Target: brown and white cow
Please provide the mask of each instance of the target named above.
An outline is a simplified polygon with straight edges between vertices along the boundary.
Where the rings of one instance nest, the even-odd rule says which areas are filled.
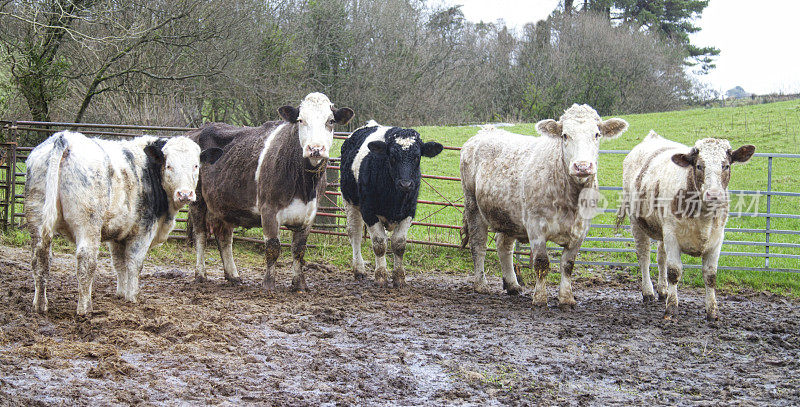
[[[724,228],[728,218],[728,185],[731,175],[731,164],[747,162],[756,150],[753,145],[745,145],[734,151],[727,140],[710,138],[698,140],[692,148],[666,139],[651,131],[649,135],[627,155],[623,163],[623,201],[618,216],[618,224],[628,215],[636,247],[639,266],[642,273],[641,289],[645,303],[655,298],[650,276],[650,238],[658,240],[657,260],[658,266],[658,288],[659,300],[666,300],[665,318],[672,318],[677,310],[677,284],[682,274],[681,253],[702,258],[702,270],[706,288],[705,306],[708,319],[718,319],[718,311],[715,293],[717,264],[724,236]]]
[[[33,305],[37,312],[47,312],[46,284],[49,275],[52,237],[57,232],[76,242],[78,290],[77,315],[85,315],[92,311],[92,287],[99,245],[107,241],[117,275],[117,296],[136,303],[139,290],[138,278],[148,249],[165,241],[175,224],[175,215],[186,203],[194,201],[200,163],[213,163],[223,151],[216,149],[201,151],[196,143],[182,136],[168,139],[145,136],[126,141],[91,140],[79,133],[65,131],[53,135],[33,150],[26,161],[27,171],[25,216],[32,238],[33,253],[32,264],[35,286]]]
[[[293,271],[292,290],[307,290],[303,268],[307,237],[317,210],[318,196],[323,193],[325,186],[325,173],[333,139],[333,129],[336,124],[345,124],[354,116],[350,108],[335,109],[325,94],[311,93],[296,107],[284,106],[277,110],[284,121],[267,122],[258,127],[239,127],[218,123],[211,123],[187,135],[202,147],[221,147],[225,153],[215,165],[202,168],[198,188],[199,200],[189,208],[194,231],[197,258],[195,279],[205,280],[204,251],[207,234],[213,230],[222,257],[225,279],[237,283],[241,281],[232,254],[232,232],[234,227],[262,227],[266,246],[266,269],[263,279],[264,289],[271,291],[275,289],[275,264],[280,254],[279,227],[286,226],[293,231],[292,253],[293,257]]]
[[[573,104],[558,120],[542,120],[535,126],[542,137],[523,136],[494,128],[485,128],[465,143],[461,152],[460,166],[465,202],[463,229],[464,243],[469,242],[474,265],[474,289],[482,293],[488,289],[484,269],[488,227],[496,232],[496,239],[505,288],[509,294],[517,294],[521,289],[513,269],[512,254],[515,240],[531,243],[536,280],[533,305],[547,305],[545,278],[550,269],[545,242],[551,241],[564,247],[560,266],[561,276],[559,302],[562,307],[573,307],[575,303],[570,280],[575,258],[590,226],[588,217],[579,209],[579,198],[598,193],[596,176],[600,139],[617,137],[627,129],[627,121],[615,118],[603,121],[591,106]]]

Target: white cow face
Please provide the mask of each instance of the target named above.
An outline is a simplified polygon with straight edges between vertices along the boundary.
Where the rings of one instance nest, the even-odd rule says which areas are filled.
[[[594,109],[586,105],[579,105],[575,104],[563,114],[558,122],[551,119],[543,120],[537,123],[536,127],[538,132],[544,136],[556,138],[561,140],[561,146],[562,158],[569,175],[582,183],[587,181],[597,173],[597,164],[600,140],[604,138],[615,138],[627,130],[628,124],[624,119],[614,118],[602,121]]]
[[[304,98],[299,107],[283,106],[278,111],[281,117],[288,122],[298,124],[298,134],[304,157],[308,159],[313,166],[317,166],[320,162],[329,157],[333,139],[334,125],[339,124],[343,125],[348,123],[355,113],[349,108],[335,109],[327,96],[321,93],[311,93]]]
[[[689,153],[672,155],[672,161],[679,166],[690,169],[687,179],[687,187],[699,192],[701,201],[708,203],[727,201],[727,189],[731,174],[731,165],[735,163],[742,163],[748,161],[755,152],[755,147],[751,145],[744,145],[733,152],[728,141],[723,139],[705,138],[697,141]]]
[[[145,148],[145,153],[157,163],[162,166],[162,186],[167,194],[171,199],[171,205],[178,209],[185,204],[196,201],[195,191],[198,180],[200,163],[212,164],[222,155],[222,150],[218,148],[210,148],[201,153],[200,148],[194,141],[182,136],[168,139],[165,143],[161,139]],[[159,145],[164,145],[159,149]]]

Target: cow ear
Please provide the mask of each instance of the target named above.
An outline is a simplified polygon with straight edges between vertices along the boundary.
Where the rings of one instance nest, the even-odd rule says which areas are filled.
[[[674,163],[681,167],[686,167],[693,166],[695,163],[697,158],[698,152],[697,148],[692,148],[690,152],[686,154],[681,153],[675,154],[671,158]]]
[[[562,131],[562,124],[552,119],[547,119],[537,122],[536,127],[537,131],[542,135],[551,137],[560,138]]]
[[[421,154],[426,157],[434,157],[438,155],[438,154],[442,152],[443,148],[442,144],[435,142],[427,142],[422,145]]]
[[[298,121],[299,113],[299,109],[292,106],[286,105],[288,106],[283,106],[278,109],[278,113],[284,120],[291,123],[295,123]]]
[[[351,109],[346,107],[338,109],[335,110],[332,108],[334,114],[334,118],[337,123],[341,125],[345,125],[352,119],[354,115],[354,111]]]
[[[165,157],[162,150],[155,145],[151,144],[145,147],[144,150],[145,154],[155,163],[159,166],[163,166],[165,162]]]
[[[368,144],[368,149],[372,152],[378,154],[384,154],[386,150],[387,146],[386,142],[382,141],[373,141],[369,143]]]
[[[210,165],[215,163],[223,154],[223,150],[219,148],[213,147],[214,148],[209,148],[200,153],[200,161],[201,163]]]
[[[755,146],[751,145],[744,145],[739,148],[731,153],[730,152],[731,158],[731,162],[738,162],[742,163],[746,162],[751,158],[755,151]]]
[[[618,118],[612,118],[601,122],[598,126],[603,137],[610,138],[616,138],[628,129],[628,124],[625,120]]]

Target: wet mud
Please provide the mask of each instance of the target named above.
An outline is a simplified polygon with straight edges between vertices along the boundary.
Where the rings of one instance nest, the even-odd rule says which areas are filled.
[[[147,263],[138,305],[114,298],[115,281],[107,258],[101,259],[94,289],[94,313],[87,319],[75,318],[76,288],[72,256],[56,255],[48,292],[50,309],[45,316],[32,313],[33,284],[26,250],[0,246],[0,405],[218,404],[235,405],[480,405],[743,404],[798,405],[800,399],[800,305],[796,300],[757,293],[719,296],[721,320],[713,325],[705,321],[701,290],[682,289],[676,321],[663,320],[663,304],[644,304],[635,283],[608,278],[604,281],[580,281],[573,287],[578,304],[573,311],[561,311],[556,304],[557,286],[550,287],[548,308],[532,309],[530,295],[508,296],[502,292],[500,278],[490,278],[491,294],[474,294],[465,274],[428,273],[410,275],[407,290],[380,288],[370,281],[354,282],[350,271],[311,264],[307,279],[311,291],[299,294],[290,292],[289,264],[281,263],[276,294],[265,294],[260,288],[261,270],[241,270],[244,285],[226,284],[221,271],[209,266],[209,282],[194,283],[192,269]]]

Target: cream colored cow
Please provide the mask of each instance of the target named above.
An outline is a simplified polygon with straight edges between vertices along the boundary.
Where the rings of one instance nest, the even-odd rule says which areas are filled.
[[[731,164],[747,162],[756,150],[753,145],[745,145],[734,151],[727,140],[708,138],[699,140],[691,147],[668,140],[651,131],[649,135],[627,155],[623,163],[623,202],[618,215],[619,224],[627,214],[630,219],[640,269],[642,273],[641,289],[645,303],[656,298],[650,278],[650,238],[658,240],[658,286],[659,300],[666,300],[665,318],[672,318],[677,310],[677,284],[682,274],[681,253],[702,258],[702,268],[706,289],[705,307],[708,319],[717,320],[718,312],[715,294],[717,265],[728,217],[728,185],[731,175]]]

